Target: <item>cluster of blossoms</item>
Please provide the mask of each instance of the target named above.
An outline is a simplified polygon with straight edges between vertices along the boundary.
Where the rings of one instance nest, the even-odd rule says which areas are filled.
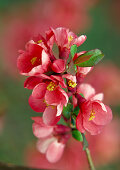
[[[96,135],[100,133],[104,126],[111,121],[112,117],[112,112],[110,108],[102,103],[103,97],[103,93],[96,94],[94,89],[91,85],[83,83],[84,78],[87,74],[87,73],[93,69],[93,62],[96,63],[101,59],[97,58],[103,56],[98,50],[84,51],[77,53],[77,48],[86,41],[86,36],[82,35],[78,37],[72,32],[65,28],[58,28],[56,29],[50,28],[50,30],[46,32],[46,37],[39,35],[31,40],[26,44],[26,50],[24,51],[20,50],[20,54],[18,58],[17,65],[22,75],[30,76],[26,80],[24,84],[24,88],[32,89],[32,94],[29,98],[29,104],[34,111],[39,112],[43,112],[43,117],[33,117],[32,120],[34,120],[33,127],[33,132],[35,136],[39,139],[37,143],[37,147],[40,152],[46,153],[46,157],[50,162],[54,162],[58,161],[61,157],[65,147],[66,143],[71,136],[71,135],[78,140],[80,140],[80,134],[81,136],[87,131],[92,135]],[[65,125],[57,124],[62,118]]]

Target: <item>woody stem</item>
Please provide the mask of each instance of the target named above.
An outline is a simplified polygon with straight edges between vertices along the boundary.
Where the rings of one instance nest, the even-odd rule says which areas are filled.
[[[90,152],[90,151],[87,147],[85,150],[88,162],[90,169],[91,170],[95,170],[95,169],[92,159]]]

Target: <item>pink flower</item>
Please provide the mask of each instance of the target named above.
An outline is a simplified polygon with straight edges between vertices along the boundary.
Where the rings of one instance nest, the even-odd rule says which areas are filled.
[[[82,93],[86,99],[86,101],[85,101],[80,104],[80,111],[77,117],[76,121],[76,125],[78,130],[83,133],[86,131],[87,131],[93,135],[99,134],[104,126],[110,122],[112,118],[112,112],[110,108],[102,103],[101,100],[103,99],[103,95],[101,94],[99,94],[95,95],[95,90],[90,85],[86,84],[81,84],[78,89],[78,93]]]
[[[49,77],[41,74],[41,75],[34,77],[36,76],[29,77],[26,81],[24,85],[26,88],[33,89],[32,95],[31,95],[29,99],[29,103],[32,109],[37,112],[43,112],[43,120],[45,124],[51,125],[55,124],[60,120],[60,116],[62,112],[63,108],[63,106],[66,106],[68,102],[68,96],[66,92],[62,89],[59,87],[59,83],[62,87],[66,87],[62,78],[63,77],[53,75]]]
[[[58,162],[61,157],[63,153],[65,146],[65,144],[70,137],[70,134],[66,134],[71,130],[69,128],[63,125],[49,126],[45,125],[43,122],[41,117],[35,117],[31,119],[34,120],[33,127],[33,132],[36,137],[40,139],[38,140],[37,144],[37,148],[41,153],[45,153],[46,155],[47,160],[52,163]]]
[[[30,144],[25,151],[25,164],[30,167],[33,168],[49,169],[54,170],[52,169],[63,170],[74,170],[72,169],[79,170],[84,170],[89,168],[87,164],[86,157],[86,156],[82,148],[82,144],[78,141],[74,139],[71,137],[67,143],[64,149],[64,150],[63,154],[61,158],[58,162],[54,163],[49,163],[44,154],[42,154],[36,150],[36,149],[32,143],[32,147],[31,144]]]
[[[56,105],[61,104],[66,106],[68,101],[68,96],[66,92],[61,88],[60,87],[59,85],[61,85],[61,87],[65,88],[66,86],[64,82],[64,81],[61,76],[53,75],[49,76],[41,74],[40,74],[37,78],[33,76],[33,77],[28,78],[25,83],[25,87],[30,86],[31,86],[31,83],[33,88],[32,96],[37,99],[41,99],[44,98],[46,103],[49,105]],[[37,81],[38,84],[36,84]],[[35,79],[35,82],[34,81]]]
[[[39,41],[43,41],[41,40],[40,40],[36,43],[33,41],[28,42],[26,45],[26,51],[20,51],[20,54],[18,58],[17,63],[18,68],[20,71],[20,73],[28,76],[34,75],[38,73],[43,73],[47,71],[48,67],[48,66],[50,63],[50,61],[49,54],[45,52],[44,48],[43,50],[43,45],[40,45]]]
[[[53,105],[49,105],[45,102],[44,98],[38,99],[35,98],[31,96],[29,98],[29,104],[32,109],[37,112],[43,112],[43,116],[42,119],[43,117],[43,122],[48,125],[54,125],[60,120],[60,116],[62,112],[63,108],[64,107],[60,104],[56,105],[58,106]]]
[[[82,35],[78,37],[72,32],[68,31],[70,30],[63,27],[60,27],[55,29],[51,28],[47,33],[46,31],[46,38],[49,46],[52,51],[53,44],[56,43],[59,49],[59,55],[60,59],[62,59],[66,61],[67,61],[68,57],[69,57],[70,49],[73,44],[77,44],[75,45],[79,46],[85,42],[86,38],[86,36],[84,35]]]
[[[52,33],[53,31],[54,38],[58,46],[62,48],[66,47],[66,48],[70,49],[70,48],[73,44],[77,44],[75,45],[79,46],[84,43],[87,37],[84,35],[82,35],[78,37],[72,32],[68,31],[70,30],[62,27],[60,27],[56,29],[51,28]]]

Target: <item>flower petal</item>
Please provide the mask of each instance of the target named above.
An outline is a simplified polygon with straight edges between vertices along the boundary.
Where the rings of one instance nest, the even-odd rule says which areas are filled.
[[[82,113],[80,111],[76,119],[76,126],[78,130],[82,133],[86,132],[85,131],[85,128],[83,126],[83,120]]]
[[[36,145],[37,148],[39,152],[43,153],[47,153],[46,152],[49,146],[52,142],[56,140],[57,139],[53,137],[49,137],[47,138],[46,138],[38,140],[37,144]]]
[[[42,82],[41,78],[34,76],[30,76],[32,77],[28,77],[24,83],[24,88],[32,89],[38,84]]]
[[[58,87],[57,86],[56,90],[52,91],[48,91],[47,89],[45,96],[45,101],[48,103],[46,104],[53,105],[58,105],[59,104],[66,105],[68,101],[68,97],[65,91]]]
[[[84,84],[80,84],[77,89],[77,93],[82,93],[84,95],[85,99],[90,100],[92,96],[93,97],[95,94],[95,90],[90,84],[82,83]]]
[[[48,126],[44,124],[44,126],[42,126],[39,124],[35,122],[35,124],[34,122],[32,126],[33,130],[33,134],[38,138],[44,138],[50,135],[53,131],[53,127]]]
[[[56,116],[57,114],[57,107],[55,106],[50,106],[46,107],[46,108],[43,114],[43,122],[47,125],[51,125],[51,126],[56,124],[60,119],[60,116]]]
[[[103,93],[99,93],[97,94],[91,98],[91,101],[98,100],[102,101],[104,97],[104,94]]]
[[[84,43],[87,38],[86,35],[82,35],[74,39],[73,44],[76,44],[78,47]]]
[[[60,27],[54,30],[53,28],[52,30],[54,33],[55,39],[58,46],[63,47],[68,43],[68,33],[67,35],[68,30],[65,28]]]
[[[86,130],[92,135],[98,135],[102,130],[104,126],[98,125],[96,125],[93,121],[89,121],[86,119],[83,120],[83,125]]]
[[[43,112],[45,110],[46,106],[45,101],[44,103],[44,98],[40,99],[37,99],[35,98],[31,95],[29,98],[29,104],[32,109],[37,112]]]
[[[64,144],[60,143],[57,142],[57,140],[55,141],[50,144],[46,153],[46,157],[49,162],[54,163],[60,160],[61,157],[63,153],[65,146]]]
[[[44,97],[45,95],[47,86],[46,83],[40,83],[36,86],[35,86],[34,90],[33,88],[32,96],[37,99],[40,99]]]
[[[92,106],[93,104],[93,109],[95,113],[95,118],[93,120],[94,123],[98,125],[105,125],[109,123],[112,119],[112,112],[110,108],[102,103],[103,102],[96,102],[98,101],[94,102],[93,102]]]

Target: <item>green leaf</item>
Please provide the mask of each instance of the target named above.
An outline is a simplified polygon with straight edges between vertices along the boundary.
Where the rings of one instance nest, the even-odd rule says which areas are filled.
[[[83,94],[81,92],[80,95],[84,98],[85,98]]]
[[[73,109],[73,105],[69,103],[68,103],[66,107],[63,107],[63,116],[69,120],[70,118],[71,113]]]
[[[82,132],[83,142],[83,150],[84,150],[88,147],[88,143],[84,134]]]
[[[77,45],[73,44],[75,45],[72,45],[70,50],[72,58],[74,57],[75,53],[77,53]]]
[[[80,109],[78,105],[77,108],[76,106],[73,112],[73,114],[77,116],[79,112]]]
[[[73,130],[72,133],[73,138],[75,138],[77,140],[82,142],[83,140],[83,138],[81,132],[77,130]]]
[[[95,50],[88,51],[85,53],[79,56],[74,62],[75,65],[82,67],[91,67],[95,65],[101,60],[103,60],[101,59],[105,56],[104,55],[99,49],[95,49]]]

